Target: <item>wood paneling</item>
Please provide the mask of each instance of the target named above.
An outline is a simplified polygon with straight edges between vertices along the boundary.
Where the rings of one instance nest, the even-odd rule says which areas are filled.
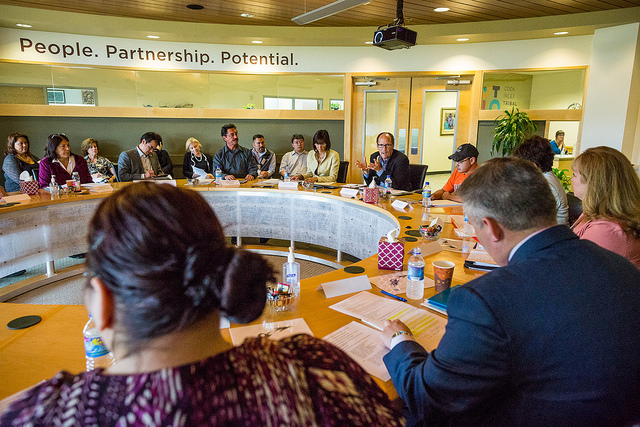
[[[298,26],[290,20],[297,16],[328,4],[334,0],[236,0],[232,1],[212,0],[195,0],[191,2],[178,2],[171,0],[114,0],[110,1],[92,0],[1,0],[0,4],[101,15],[188,22],[276,26]],[[406,23],[413,25],[459,23],[550,16],[628,8],[638,6],[638,2],[629,0],[610,0],[606,1],[590,0],[505,0],[501,1],[487,0],[405,0],[403,10]],[[396,16],[396,0],[376,0],[306,25],[308,26],[328,27],[377,26],[392,22]],[[197,3],[205,7],[201,10],[191,10],[185,6],[190,3]],[[436,7],[449,7],[451,11],[444,13],[433,12]],[[250,13],[253,17],[242,17],[241,13]]]

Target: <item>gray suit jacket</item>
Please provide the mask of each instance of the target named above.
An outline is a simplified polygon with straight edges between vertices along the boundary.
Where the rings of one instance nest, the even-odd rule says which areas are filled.
[[[118,160],[118,180],[122,182],[142,179],[145,172],[140,156],[136,148],[121,153]],[[157,156],[153,151],[149,156],[154,173],[158,175],[162,173]]]

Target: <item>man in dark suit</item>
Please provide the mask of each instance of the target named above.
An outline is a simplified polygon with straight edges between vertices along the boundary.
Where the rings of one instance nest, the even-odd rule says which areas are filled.
[[[406,155],[394,149],[394,138],[392,134],[388,132],[381,132],[376,139],[377,147],[379,151],[371,154],[369,164],[364,162],[356,161],[356,166],[362,170],[363,176],[367,185],[373,180],[379,185],[383,185],[387,177],[390,176],[392,180],[392,188],[402,190],[410,190],[409,165],[409,160]]]
[[[414,341],[408,328],[399,321],[387,321],[382,337],[391,351],[383,358],[398,392],[407,406],[408,425],[568,426],[627,425],[640,420],[640,273],[629,261],[586,240],[580,240],[564,225],[556,225],[554,199],[545,178],[533,164],[517,158],[495,158],[481,166],[465,180],[460,189],[465,211],[480,241],[501,268],[454,289],[448,301],[448,325],[439,346],[430,354]]]
[[[158,158],[154,151],[156,149],[159,136],[153,132],[147,132],[140,137],[140,142],[136,148],[121,153],[118,160],[118,179],[122,182],[154,177],[162,174],[162,170],[159,164]]]

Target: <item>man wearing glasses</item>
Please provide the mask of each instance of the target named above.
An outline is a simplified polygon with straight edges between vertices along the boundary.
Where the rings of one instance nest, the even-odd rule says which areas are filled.
[[[443,188],[433,193],[431,198],[434,200],[443,199],[459,202],[463,202],[461,198],[455,194],[458,188],[471,172],[478,168],[477,158],[479,153],[476,147],[467,143],[459,146],[453,154],[447,157],[455,162],[455,169]]]
[[[123,182],[151,178],[157,176],[162,175],[162,170],[159,163],[158,158],[154,151],[158,144],[157,143],[160,138],[155,132],[147,132],[140,137],[140,142],[136,148],[121,153],[118,160],[118,181]]]
[[[410,190],[409,169],[409,160],[406,155],[394,149],[394,136],[388,132],[383,132],[378,135],[376,139],[378,151],[371,154],[369,164],[363,161],[356,161],[356,166],[362,170],[363,178],[368,186],[374,180],[377,185],[382,185],[389,175],[392,181],[392,188],[400,190]]]

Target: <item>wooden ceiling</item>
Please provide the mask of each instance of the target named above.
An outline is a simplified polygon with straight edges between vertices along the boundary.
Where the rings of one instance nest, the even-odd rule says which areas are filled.
[[[110,16],[199,23],[277,26],[298,26],[290,19],[328,4],[333,0],[108,0],[0,0],[0,4],[51,10]],[[404,0],[404,16],[406,25],[451,24],[553,16],[620,9],[640,6],[640,0],[431,0]],[[306,25],[308,27],[375,27],[393,22],[396,16],[396,0],[371,0],[370,2],[340,13]],[[193,10],[186,7],[190,3],[202,5],[203,9]],[[433,11],[438,7],[449,7],[450,11],[441,13]],[[241,17],[243,13],[252,15],[252,17]]]

